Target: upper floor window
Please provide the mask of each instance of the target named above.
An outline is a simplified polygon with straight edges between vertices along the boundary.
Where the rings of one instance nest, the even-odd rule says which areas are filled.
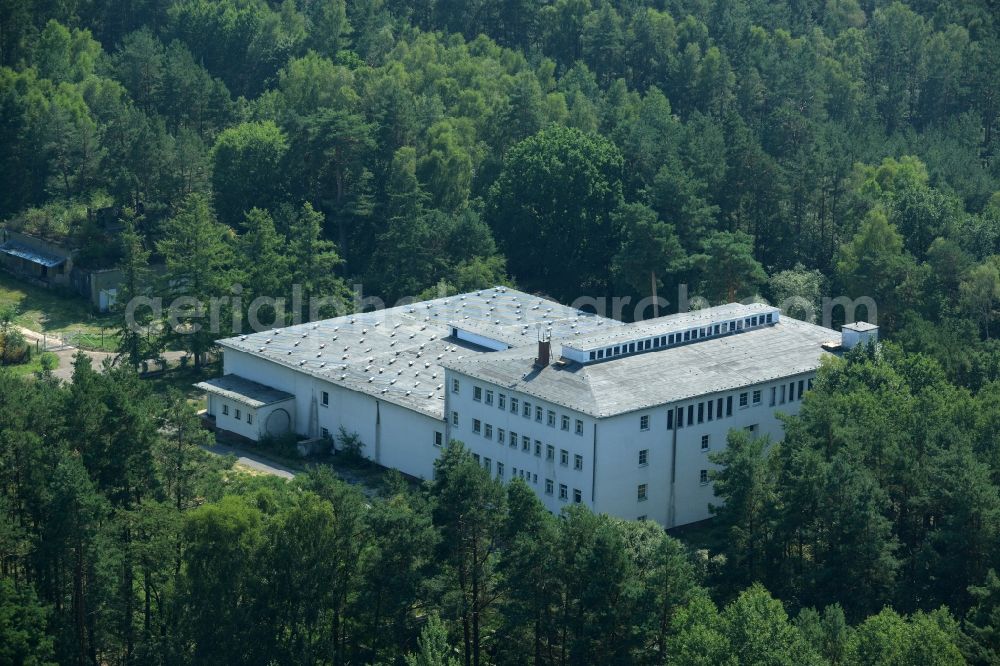
[[[546,450],[546,460],[554,460],[555,454],[555,447],[552,445],[547,445]]]
[[[512,396],[510,403],[510,412],[517,414],[519,407],[519,399]]]
[[[579,419],[577,419],[575,423],[575,432],[578,436],[583,434],[583,421]]]
[[[564,414],[561,418],[561,430],[568,431],[570,427],[570,418]]]
[[[542,407],[538,406],[536,406],[535,411],[535,419],[537,422],[541,422],[543,418],[543,413],[544,411]]]
[[[560,464],[564,466],[568,466],[569,462],[569,454],[567,450],[561,448],[560,453]]]
[[[739,407],[746,407],[748,404],[748,392],[744,392],[739,395]]]
[[[473,432],[477,434],[481,434],[481,421],[477,419],[473,419]]]
[[[568,500],[568,487],[564,484],[559,484],[559,500]]]
[[[531,405],[528,401],[524,401],[523,407],[522,414],[524,418],[531,418]]]
[[[637,501],[644,501],[647,499],[648,485],[646,484],[639,484],[637,488]]]
[[[493,426],[487,422],[484,427],[484,437],[487,439],[492,439],[493,430]]]
[[[457,427],[459,424],[459,416],[457,411],[453,411],[452,414],[452,424]]]
[[[326,391],[322,391],[321,396],[321,402],[323,406],[328,406],[329,404],[329,393]]]
[[[502,410],[506,408],[506,395],[502,393],[498,393],[498,400],[497,404],[498,408]]]
[[[708,470],[702,469],[699,474],[699,480],[702,485],[709,483]]]
[[[638,454],[638,462],[639,466],[646,466],[648,463],[648,449],[641,449]]]
[[[482,388],[478,386],[473,386],[473,399],[476,401],[482,401]]]
[[[455,393],[459,393],[460,387],[460,383],[458,379],[453,379],[452,382],[452,392]]]
[[[548,409],[547,414],[547,425],[550,427],[555,427],[556,421],[556,415],[554,411]]]
[[[759,389],[755,389],[752,394],[752,400],[753,404],[760,404],[762,400],[762,391]]]
[[[583,457],[578,454],[574,454],[574,469],[578,470],[582,470],[583,466]]]
[[[487,389],[486,394],[485,404],[490,405],[492,405],[494,401],[494,393],[492,390],[488,390]]]
[[[649,430],[649,415],[641,415],[640,418],[640,430],[645,431]]]

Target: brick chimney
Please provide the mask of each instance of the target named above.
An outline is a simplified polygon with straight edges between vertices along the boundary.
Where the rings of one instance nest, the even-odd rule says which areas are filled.
[[[550,349],[551,343],[548,338],[540,338],[538,341],[538,353],[534,363],[534,367],[541,369],[546,367],[550,361]]]

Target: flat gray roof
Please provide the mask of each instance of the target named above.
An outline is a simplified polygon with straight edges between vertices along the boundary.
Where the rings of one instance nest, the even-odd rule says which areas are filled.
[[[860,332],[864,332],[872,330],[878,329],[878,326],[868,322],[860,321],[858,322],[849,323],[843,325],[842,328],[856,331]]]
[[[253,408],[257,408],[293,399],[294,395],[233,374],[229,374],[219,378],[214,378],[200,382],[194,385],[213,394],[240,402]]]
[[[505,287],[493,288],[365,313],[350,315],[220,340],[222,348],[242,351],[323,379],[337,385],[374,396],[438,418],[443,418],[444,390],[444,370],[441,365],[447,359],[485,356],[487,350],[451,337],[453,326],[511,344],[527,345],[534,351],[537,325],[559,331],[592,332],[600,327],[622,326],[621,322],[586,313],[550,300]]]
[[[735,389],[815,371],[828,353],[820,346],[840,335],[827,328],[784,317],[775,325],[661,350],[653,350],[586,365],[570,362],[564,365],[552,364],[540,370],[532,366],[537,348],[530,346],[462,358],[447,358],[442,365],[468,376],[527,394],[590,416],[601,418]],[[558,340],[553,345],[554,358],[559,357]]]
[[[15,241],[10,241],[0,246],[0,252],[15,257],[46,267],[54,267],[66,262],[65,258],[41,251]]]

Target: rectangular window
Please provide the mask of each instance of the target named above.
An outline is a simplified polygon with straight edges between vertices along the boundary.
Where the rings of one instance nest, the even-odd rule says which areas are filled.
[[[780,388],[780,397],[779,404],[784,404],[786,401],[786,387],[783,383]]]
[[[501,479],[504,478],[504,463],[498,461],[497,464],[497,477]]]
[[[223,404],[222,407],[222,414],[228,416],[229,414],[229,405],[227,404]]]
[[[812,390],[813,386],[814,378],[810,377],[807,381],[807,388],[808,390]]]
[[[460,383],[458,379],[453,379],[452,384],[452,392],[455,393],[459,393],[460,385]]]
[[[559,499],[564,501],[568,499],[568,487],[564,484],[559,484]]]
[[[638,454],[638,463],[640,467],[648,465],[648,449],[641,449]]]
[[[536,406],[535,411],[535,420],[538,422],[542,422],[544,409],[540,406]]]
[[[679,429],[684,427],[684,409],[685,408],[681,407],[677,409],[677,428]]]
[[[327,391],[323,391],[321,395],[321,402],[323,406],[328,406],[329,404],[329,394]]]
[[[740,408],[748,406],[748,392],[744,392],[739,395],[739,404]]]
[[[673,430],[674,426],[674,409],[670,408],[667,413],[667,430]]]
[[[647,484],[639,484],[637,488],[637,500],[641,502],[647,500],[647,491],[648,487]]]
[[[537,485],[538,481],[537,472],[526,476],[531,476],[532,483]]]
[[[247,413],[247,417],[246,421],[248,425],[253,423],[253,414],[250,412]]]
[[[473,419],[473,432],[477,434],[481,433],[482,426],[481,425],[481,421],[477,419]]]
[[[489,473],[491,472],[492,462],[490,458],[486,456],[483,460],[483,466],[486,472]]]
[[[710,399],[707,403],[707,419],[709,422],[713,421],[714,415],[714,407],[715,401]]]
[[[699,474],[699,480],[702,485],[706,485],[708,482],[708,470],[702,469]]]
[[[728,417],[732,416],[733,406],[733,399],[731,395],[726,397],[726,416]]]
[[[575,434],[580,435],[584,434],[583,433],[583,421],[579,419],[577,419],[575,423]]]
[[[699,401],[697,408],[698,415],[697,420],[699,424],[704,422],[704,403]]]
[[[497,433],[497,442],[502,445],[505,444],[505,430],[501,428],[498,428]]]
[[[795,400],[795,382],[791,382],[789,385],[789,402],[791,402]]]
[[[452,414],[452,424],[457,427],[459,424],[459,416],[457,411],[453,411]]]
[[[498,409],[503,410],[506,408],[506,395],[500,392],[498,395],[498,404],[497,402]]]
[[[605,350],[601,349],[596,352],[598,361],[599,360],[604,358],[604,351]],[[591,358],[593,358],[593,356],[594,352],[591,352]]]
[[[567,450],[561,448],[560,453],[560,464],[564,466],[568,466],[569,462],[569,454]]]
[[[701,450],[706,452],[709,448],[709,434],[704,434],[701,438]]]
[[[574,489],[573,492],[573,499],[574,503],[581,503],[582,501],[582,492],[578,489]]]
[[[716,418],[720,419],[723,418],[723,398],[718,398],[716,406]]]
[[[510,434],[510,438],[509,443],[510,447],[515,448],[519,445],[519,439],[517,433],[511,430]]]
[[[798,380],[798,399],[801,400],[803,396],[804,388],[804,380]]]
[[[546,445],[546,460],[554,460],[555,456],[555,447],[552,445]]]
[[[542,453],[542,444],[539,440],[535,440],[534,447],[534,455],[537,457],[541,457]]]
[[[582,470],[583,466],[583,457],[578,454],[574,454],[574,469],[578,470]]]
[[[241,420],[241,411],[238,407],[235,411],[235,419],[237,420]]]
[[[488,405],[493,405],[494,401],[494,393],[491,389],[486,391],[485,404]]]
[[[570,418],[564,414],[561,418],[561,430],[565,431],[569,431],[570,425]]]
[[[641,415],[640,418],[640,431],[649,431],[649,415]]]
[[[526,400],[523,405],[522,416],[525,418],[531,418],[531,404]]]
[[[752,402],[756,405],[761,403],[762,399],[762,393],[760,389],[758,389],[753,391],[752,396]]]
[[[512,396],[510,403],[510,411],[515,414],[518,413],[519,405],[519,399]]]
[[[330,437],[330,433],[328,429],[324,427],[322,428],[321,429],[321,437],[325,439],[329,439]],[[437,436],[441,434],[439,433],[435,433],[436,435],[435,441],[437,445],[441,445],[437,443],[438,439]]]
[[[484,437],[487,439],[492,439],[493,429],[492,424],[487,423],[484,427]]]
[[[473,453],[473,457],[474,461],[478,464],[480,463],[480,458],[479,454],[475,453]]]
[[[522,436],[522,450],[525,452],[530,452],[531,448],[531,439],[527,436]]]
[[[675,337],[674,334],[669,334],[668,339],[668,343],[669,345],[673,345],[675,341]]]
[[[554,484],[551,479],[545,479],[545,494],[549,495],[553,495],[553,488]]]
[[[776,387],[771,387],[771,392],[769,405],[773,407],[776,403]]]
[[[554,411],[548,410],[546,415],[547,421],[547,425],[550,427],[555,427],[556,423],[556,415]]]
[[[687,422],[689,426],[694,424],[694,403],[688,406],[687,415]]]
[[[434,444],[437,448],[443,445],[443,433],[435,431],[434,436]],[[326,438],[328,435],[328,431],[324,435]],[[326,430],[324,427],[324,431]]]
[[[473,391],[473,399],[476,401],[482,401],[482,388],[478,386],[474,386]]]
[[[590,351],[589,354],[589,360],[594,361],[592,360],[596,360],[596,352],[594,351]]]

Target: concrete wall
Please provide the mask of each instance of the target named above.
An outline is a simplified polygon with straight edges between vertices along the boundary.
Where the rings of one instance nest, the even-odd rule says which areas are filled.
[[[708,455],[725,447],[729,430],[754,426],[756,435],[770,435],[774,441],[783,437],[783,428],[775,413],[796,414],[800,404],[797,388],[800,378],[805,388],[812,373],[741,389],[599,420],[451,370],[446,372],[446,418],[449,438],[461,441],[483,462],[490,457],[492,474],[497,475],[497,461],[504,464],[504,480],[512,479],[515,469],[530,472],[532,486],[548,510],[556,513],[573,500],[573,489],[581,489],[583,502],[595,511],[629,519],[644,517],[670,528],[710,518],[709,503],[718,503],[710,483],[701,483],[700,472],[717,467],[709,462]],[[709,421],[704,407],[702,422],[698,423],[697,404],[723,398],[723,417]],[[684,409],[684,427],[668,429],[668,411],[680,409]],[[788,401],[788,383],[796,382],[796,400]],[[568,485],[568,500],[559,499],[559,483]],[[687,423],[687,406],[694,405],[695,424]],[[733,416],[725,416],[726,399],[732,395]],[[531,418],[523,417],[523,404],[526,399],[532,406]],[[639,500],[638,484],[647,484],[646,500]],[[556,413],[556,426],[548,426],[547,414],[550,409]],[[530,451],[524,451],[520,439],[527,434],[531,441]],[[546,459],[546,446],[555,446],[555,460]],[[570,416],[569,431],[561,430],[562,415]],[[574,469],[575,455],[583,456],[583,470]],[[646,465],[639,465],[639,451],[648,450]],[[542,422],[535,420],[535,406],[543,406]],[[510,446],[510,431],[518,433],[518,446]],[[583,435],[576,435],[576,419],[583,420]],[[553,494],[546,494],[545,479],[553,480]],[[511,398],[519,400],[517,414],[510,412]],[[739,407],[740,393],[747,393],[747,407]],[[568,451],[568,464],[563,466],[560,459],[561,450]],[[648,430],[641,429],[641,416],[649,416]],[[535,456],[535,440],[542,442],[541,456]],[[473,399],[476,385],[482,389],[481,400]],[[753,403],[753,391],[760,390],[760,403]],[[708,450],[701,449],[703,435],[708,435]],[[493,405],[487,404],[487,390],[493,390]],[[452,425],[452,412],[458,412],[458,426]],[[481,425],[479,433],[474,432],[473,422],[478,419]],[[459,379],[459,392],[453,392],[453,379]],[[504,429],[504,444],[498,442],[499,429]],[[775,389],[775,406],[770,405],[771,389]],[[505,409],[499,409],[500,395],[504,395]],[[785,386],[786,401],[781,401],[781,385]],[[491,437],[486,436],[486,425],[491,425]]]
[[[418,478],[430,479],[439,450],[434,446],[435,432],[444,432],[444,426],[441,420],[307,374],[244,352],[226,349],[224,355],[224,373],[237,375],[296,395],[293,422],[296,433],[311,437],[321,436],[324,428],[335,439],[342,425],[348,433],[357,433],[363,444],[362,455],[381,465],[394,468]],[[322,400],[324,390],[328,395],[328,404],[324,406]]]
[[[709,503],[721,503],[714,495],[712,483],[702,483],[700,471],[717,469],[709,460],[709,454],[724,449],[730,430],[753,426],[756,436],[769,435],[774,442],[783,438],[783,426],[776,416],[778,412],[796,414],[801,404],[797,389],[799,379],[806,388],[811,373],[749,387],[601,420],[598,426],[598,465],[596,510],[626,518],[636,519],[642,516],[668,527],[683,525],[710,518]],[[707,421],[707,408],[701,423],[697,423],[697,404],[722,397],[723,401],[723,418]],[[678,409],[684,409],[684,427],[667,430],[668,412],[674,410],[674,426]],[[650,425],[648,432],[640,430],[641,415],[649,415]],[[647,499],[643,501],[638,498],[638,485],[647,483]],[[796,400],[788,401],[788,383],[796,383]],[[726,398],[733,397],[733,416],[725,416]],[[647,465],[639,466],[639,451],[648,449]],[[688,405],[694,405],[695,424],[687,423]],[[739,395],[748,393],[747,407],[739,407]],[[761,401],[756,404],[752,400],[754,390],[761,390]],[[708,435],[708,450],[702,450],[702,438]],[[775,389],[775,406],[770,405],[771,388]],[[781,402],[781,386],[785,388],[786,400]]]
[[[531,474],[529,485],[534,489],[548,510],[557,513],[566,505],[574,501],[574,488],[581,491],[583,504],[593,508],[593,452],[594,420],[586,415],[449,370],[446,374],[446,419],[449,438],[462,441],[471,452],[479,455],[482,463],[488,457],[491,462],[491,471],[496,477],[498,461],[504,465],[504,480],[513,479],[516,470]],[[476,385],[483,389],[482,400],[474,400],[473,389]],[[531,417],[522,416],[525,399],[531,404]],[[567,497],[564,501],[559,496],[560,483],[567,485]],[[582,470],[575,469],[575,455],[583,456]],[[555,411],[555,426],[548,425],[548,410]],[[478,435],[473,430],[473,419],[480,420],[482,427]],[[451,411],[458,411],[459,426],[452,425]],[[486,390],[493,390],[493,405],[486,403]],[[564,415],[569,417],[569,430],[562,430],[562,419]],[[511,412],[511,398],[518,399],[518,412]],[[546,479],[553,480],[552,494],[546,493]],[[530,441],[529,451],[523,450],[522,441],[526,435]],[[535,409],[539,405],[543,410],[541,421],[536,420]],[[561,453],[565,449],[569,458],[566,465],[561,464]],[[582,434],[576,434],[577,419],[583,421]],[[517,433],[517,446],[511,446],[510,433]],[[554,459],[547,459],[547,448],[554,446]],[[504,429],[504,444],[498,442],[498,431]],[[453,392],[453,381],[459,379],[459,392]],[[491,438],[485,436],[486,424],[492,427]],[[536,456],[535,443],[541,442],[541,454]],[[504,409],[499,408],[500,394],[504,395]]]
[[[208,394],[208,402],[207,413],[214,416],[217,428],[231,432],[255,441],[259,439],[264,430],[267,419],[274,410],[283,409],[291,416],[294,411],[294,403],[290,400],[262,407],[258,409],[252,408],[241,402],[230,400],[214,394]],[[228,408],[228,414],[224,413],[224,406]],[[251,419],[253,423],[248,423],[248,415]],[[240,415],[237,419],[237,410]],[[291,426],[294,430],[294,421]]]

